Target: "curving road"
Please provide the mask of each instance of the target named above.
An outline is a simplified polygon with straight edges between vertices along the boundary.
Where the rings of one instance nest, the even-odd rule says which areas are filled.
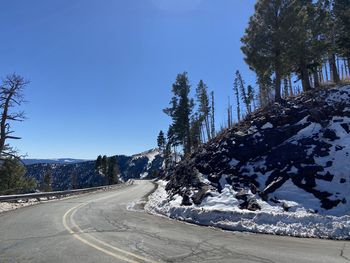
[[[295,263],[300,262],[350,262],[350,243],[346,242],[311,239],[303,239],[222,231],[217,229],[187,224],[161,217],[153,216],[141,211],[131,211],[126,208],[131,202],[139,200],[152,191],[154,187],[153,183],[146,181],[137,181],[132,185],[123,187],[113,191],[91,194],[58,201],[45,203],[0,214],[0,262],[101,262],[238,262],[291,262]]]

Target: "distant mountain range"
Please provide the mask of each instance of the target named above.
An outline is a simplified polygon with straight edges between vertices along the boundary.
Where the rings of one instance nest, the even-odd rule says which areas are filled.
[[[25,165],[40,164],[68,164],[79,163],[89,161],[89,160],[78,159],[66,158],[60,158],[58,159],[22,159],[22,161]]]
[[[77,177],[77,187],[80,188],[90,187],[104,185],[106,182],[106,177],[95,169],[95,160],[65,159],[29,159],[23,160],[26,165],[27,171],[26,176],[36,179],[38,185],[42,184],[45,173],[50,171],[52,175],[52,190],[64,190],[72,188],[72,181],[73,175]],[[121,171],[120,178],[122,181],[126,181],[130,179],[141,179],[152,178],[161,168],[163,164],[163,158],[158,149],[152,149],[148,151],[130,156],[121,155],[117,155],[117,162]]]

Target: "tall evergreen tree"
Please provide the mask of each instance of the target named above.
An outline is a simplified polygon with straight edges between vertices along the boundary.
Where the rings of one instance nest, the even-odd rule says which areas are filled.
[[[44,192],[48,192],[52,191],[52,173],[51,169],[48,169],[44,174],[43,178],[43,182],[42,189]]]
[[[191,143],[192,149],[192,151],[196,150],[199,146],[201,143],[201,128],[202,120],[200,116],[196,113],[195,114],[191,116],[191,139],[192,145]]]
[[[182,73],[183,74],[178,74],[175,82],[172,87],[173,97],[170,103],[171,107],[164,110],[164,112],[172,118],[172,125],[174,136],[179,143],[183,146],[184,153],[187,158],[191,152],[191,147],[190,124],[190,118],[194,105],[193,100],[189,98],[190,88],[188,77],[186,72]]]
[[[210,113],[211,121],[211,138],[214,138],[216,136],[215,123],[215,110],[214,106],[215,107],[214,97],[214,93],[213,90],[210,94],[211,98],[211,115]]]
[[[336,55],[339,51],[336,42],[336,33],[337,29],[336,26],[336,22],[333,10],[334,0],[317,0],[317,12],[322,15],[321,25],[323,30],[322,35],[324,42],[326,46],[327,53],[326,55],[329,62],[330,76],[332,82],[338,83],[340,80],[336,63]]]
[[[102,158],[101,164],[101,168],[103,175],[107,176],[105,175],[107,175],[108,167],[108,159],[106,155],[105,154]]]
[[[333,11],[335,20],[336,34],[335,39],[336,37],[336,42],[337,48],[339,55],[348,60],[347,61],[348,71],[350,72],[350,0],[334,0]]]
[[[36,182],[35,179],[31,178],[25,176],[26,172],[25,166],[16,158],[6,158],[2,163],[0,167],[0,194],[13,194],[26,192],[35,190],[36,186]]]
[[[96,160],[95,163],[95,168],[97,171],[101,169],[102,163],[102,157],[103,156],[99,155]]]
[[[205,84],[201,79],[196,89],[196,96],[198,104],[198,110],[199,114],[198,118],[201,123],[201,127],[203,122],[206,131],[206,135],[209,141],[211,138],[210,122],[209,118],[210,112],[209,98],[207,90],[207,86]]]
[[[242,40],[243,45],[242,50],[245,55],[245,60],[251,69],[255,71],[259,79],[263,76],[269,76],[274,75],[275,99],[277,101],[281,99],[281,81],[283,77],[285,77],[288,71],[288,66],[287,45],[289,40],[288,33],[288,29],[290,21],[289,13],[290,11],[290,1],[286,0],[258,0],[255,6],[255,13],[250,19],[248,27]]]
[[[249,114],[251,112],[250,101],[250,100],[247,93],[249,93],[246,90],[245,83],[240,72],[237,69],[236,73],[236,77],[238,86],[242,99],[243,102],[246,108],[247,113]]]
[[[267,74],[263,75],[264,74],[257,74],[257,83],[259,87],[259,104],[261,107],[265,107],[270,101],[271,99],[271,95],[273,88],[274,90],[273,84],[271,78],[272,77]]]
[[[241,119],[241,115],[240,110],[241,112],[240,106],[239,89],[240,85],[239,80],[237,75],[238,71],[236,72],[236,76],[235,78],[233,87],[234,95],[236,99],[236,106],[237,106],[236,110],[237,114],[237,119],[239,123]]]
[[[255,108],[254,104],[255,106],[254,99],[255,95],[253,87],[250,85],[248,85],[247,88],[247,102],[249,106],[249,113],[251,113],[252,109],[251,109],[252,107],[252,103]]]
[[[301,80],[304,92],[311,90],[310,78],[310,74],[317,74],[318,68],[322,63],[322,58],[326,48],[324,41],[322,41],[322,13],[317,12],[317,7],[312,0],[295,0],[290,3],[289,19],[290,23],[288,30],[288,35],[289,39],[287,47],[288,60],[290,64],[291,71],[295,72]]]
[[[163,132],[162,129],[159,133],[158,137],[157,138],[157,144],[160,151],[164,151],[166,143],[166,140]]]
[[[119,177],[120,171],[119,166],[117,162],[117,157],[115,156],[113,156],[109,158],[108,162],[108,166],[107,175],[108,185],[116,184],[119,183]]]
[[[288,97],[289,88],[288,86],[288,82],[287,78],[284,79],[283,90],[283,97],[286,98]]]
[[[71,180],[71,185],[72,189],[77,189],[78,187],[78,175],[76,171],[73,171],[70,176]]]

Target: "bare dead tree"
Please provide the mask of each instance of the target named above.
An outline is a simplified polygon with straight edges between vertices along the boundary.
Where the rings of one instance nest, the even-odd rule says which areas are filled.
[[[16,111],[15,108],[17,108],[25,102],[23,94],[24,88],[30,83],[19,75],[14,73],[5,77],[0,84],[0,106],[1,110],[0,129],[0,159],[11,157],[17,157],[17,152],[8,144],[8,140],[17,140],[22,138],[13,135],[14,131],[11,126],[11,123],[16,122],[21,122],[25,120],[25,115],[23,111]]]

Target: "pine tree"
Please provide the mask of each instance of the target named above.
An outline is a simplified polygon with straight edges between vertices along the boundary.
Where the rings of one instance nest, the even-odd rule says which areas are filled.
[[[337,35],[336,33],[335,39],[339,55],[346,59],[347,59],[348,63],[347,63],[349,74],[350,72],[350,29],[350,0],[334,0],[333,11],[335,20],[335,24]]]
[[[274,76],[275,96],[275,100],[277,101],[281,99],[281,79],[286,76],[289,70],[287,51],[288,41],[290,40],[288,36],[290,6],[291,1],[271,0],[258,0],[255,6],[255,13],[250,19],[248,27],[242,40],[243,45],[242,50],[245,55],[245,60],[252,70],[254,70],[260,79],[264,79],[268,76]]]
[[[201,128],[202,120],[200,116],[196,113],[195,114],[191,116],[191,136],[192,148],[191,150],[193,151],[197,149],[201,143]]]
[[[288,76],[288,80],[289,92],[290,96],[294,96],[294,94],[292,82],[292,77],[290,73]]]
[[[102,163],[102,157],[103,156],[99,155],[96,160],[95,163],[95,170],[97,171],[101,169]]]
[[[296,73],[302,81],[303,90],[307,91],[311,90],[310,77],[310,73],[317,73],[317,69],[321,64],[323,55],[326,49],[326,45],[322,39],[322,14],[317,11],[317,9],[312,0],[296,0],[291,1],[289,9],[290,9],[289,16],[290,26],[288,30],[288,35],[289,39],[288,44],[288,60],[290,64],[290,70]]]
[[[259,104],[261,107],[265,107],[270,102],[271,98],[271,94],[273,89],[274,89],[272,81],[270,76],[266,74],[265,75],[261,74],[258,74],[257,77],[257,83],[259,87]]]
[[[119,183],[119,177],[120,171],[119,166],[117,162],[117,157],[115,156],[113,156],[109,158],[108,162],[108,166],[107,175],[108,185],[116,184]]]
[[[284,79],[283,92],[283,97],[286,98],[288,97],[288,92],[289,91],[288,87],[289,89],[288,84],[288,79],[286,78]]]
[[[249,113],[251,113],[252,109],[251,110],[252,104],[255,105],[254,100],[255,95],[253,87],[250,85],[248,85],[247,88],[247,97],[249,108]],[[255,106],[254,107],[255,109]]]
[[[246,110],[248,114],[251,113],[250,98],[249,98],[245,87],[245,83],[242,77],[242,76],[238,70],[236,72],[236,77],[239,89],[242,99],[243,102],[246,107]]]
[[[322,36],[327,52],[326,56],[329,62],[330,71],[330,75],[331,81],[338,84],[340,80],[336,63],[336,55],[338,51],[338,48],[336,44],[336,33],[337,29],[336,26],[336,22],[333,10],[334,0],[317,0],[317,12],[321,15],[322,20],[320,20],[320,24],[322,28]]]
[[[178,74],[175,82],[172,87],[173,97],[170,103],[171,107],[164,110],[164,112],[172,118],[172,127],[174,135],[174,140],[182,145],[184,151],[185,157],[189,156],[191,152],[191,148],[190,123],[190,118],[194,105],[193,100],[189,98],[190,88],[188,77],[186,71],[182,74]]]
[[[45,173],[43,177],[43,182],[42,189],[44,192],[48,192],[52,191],[52,173],[51,169],[48,169]]]
[[[172,140],[171,135],[172,137],[171,127],[169,127],[169,129],[167,133],[167,142],[165,146],[164,155],[164,160],[165,170],[166,170],[172,166]]]
[[[167,132],[167,140],[169,145],[173,148],[175,154],[176,150],[175,149],[178,144],[178,142],[175,136],[174,130],[172,125],[170,125]]]
[[[3,160],[0,168],[0,194],[9,194],[24,193],[30,191],[36,190],[36,181],[34,178],[30,178],[25,176],[26,172],[25,166],[16,158],[8,158]]]
[[[239,89],[240,86],[239,81],[237,74],[238,72],[237,70],[236,75],[234,82],[233,89],[236,100],[237,110],[236,109],[237,113],[237,119],[239,123],[241,119],[240,106]]]
[[[214,105],[215,107],[214,98],[214,93],[213,91],[210,93],[211,97],[211,115],[210,113],[211,121],[211,138],[214,138],[216,136],[215,123],[215,112]]]
[[[107,176],[105,175],[107,175],[108,167],[108,159],[106,155],[105,154],[102,158],[101,163],[101,168],[103,175]]]
[[[232,117],[232,107],[230,102],[230,98],[228,95],[228,100],[227,115],[228,119],[227,120],[227,124],[228,128],[231,128],[233,124]]]
[[[198,104],[199,121],[202,123],[200,124],[204,123],[204,126],[206,131],[206,135],[209,141],[211,138],[211,133],[209,119],[210,112],[209,99],[207,90],[207,86],[205,84],[201,79],[196,90],[196,96]]]
[[[163,152],[165,148],[166,142],[163,131],[161,130],[159,133],[158,137],[157,138],[157,144],[160,151]]]
[[[76,171],[73,171],[71,174],[70,179],[71,177],[71,183],[72,189],[77,189],[78,187],[78,175]]]

